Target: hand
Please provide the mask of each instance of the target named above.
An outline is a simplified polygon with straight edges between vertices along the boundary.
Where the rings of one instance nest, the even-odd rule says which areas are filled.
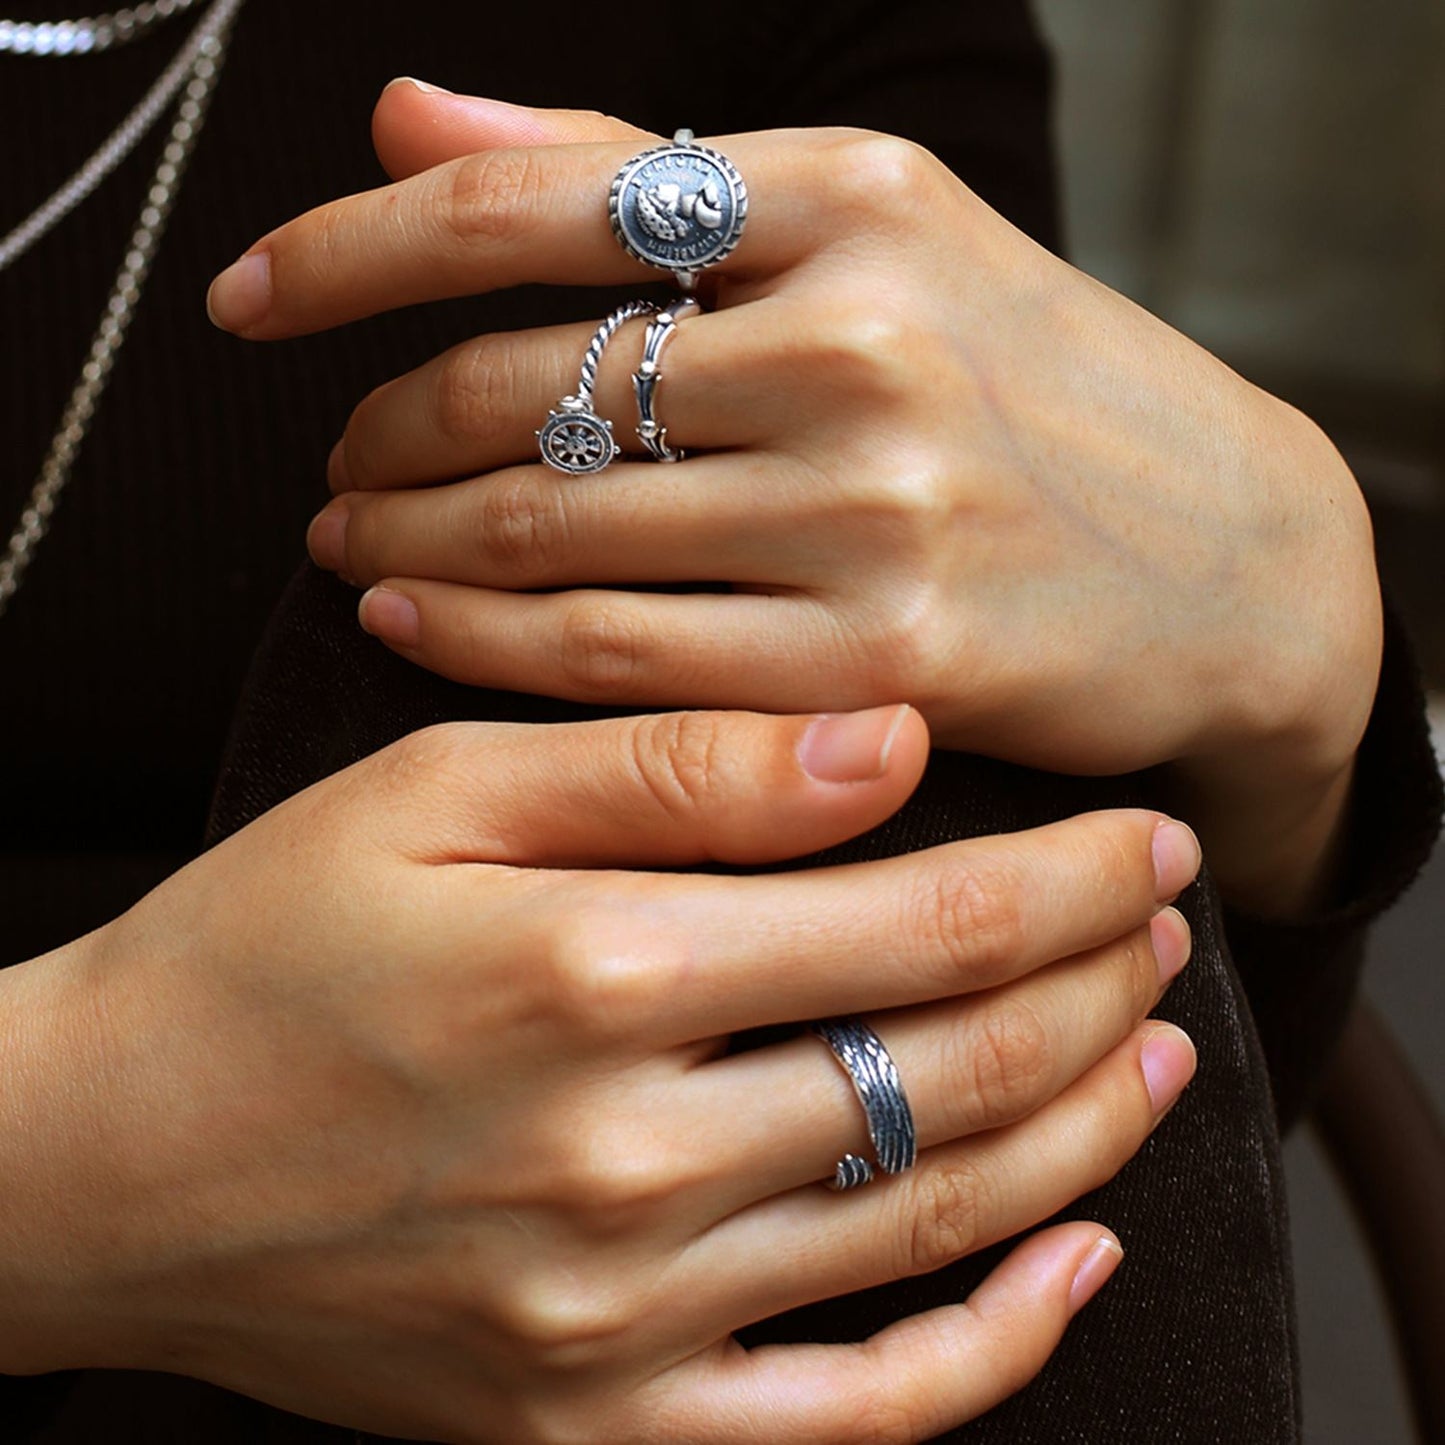
[[[332,461],[337,498],[311,530],[315,560],[367,587],[362,623],[414,661],[460,680],[604,703],[759,707],[770,711],[860,707],[907,697],[923,710],[938,742],[1053,770],[1100,774],[1173,762],[1225,892],[1266,912],[1301,905],[1323,878],[1379,667],[1379,611],[1368,520],[1350,472],[1315,426],[1159,322],[1027,241],[921,149],[879,135],[834,131],[737,136],[720,141],[750,182],[747,236],[713,284],[716,312],[686,321],[666,356],[660,406],[673,443],[708,452],[675,469],[629,463],[571,485],[536,465],[534,430],[573,379],[589,328],[542,330],[469,342],[376,392],[359,406]],[[250,252],[251,291],[231,272],[212,289],[213,314],[248,337],[285,337],[420,300],[534,281],[626,284],[652,278],[608,236],[601,198],[616,167],[651,137],[603,117],[526,110],[399,85],[389,87],[376,113],[377,147],[400,183],[325,207],[269,235]],[[626,438],[640,323],[611,347],[601,375],[600,406]],[[636,593],[617,584],[730,582],[728,595]]]
[[[1018,1247],[969,1302],[910,1319],[861,1346],[738,1349],[731,1331],[789,1307],[933,1267],[1029,1226],[1111,1176],[1137,1149],[1193,1070],[1189,1041],[1169,1025],[1140,1022],[1187,953],[1187,929],[1165,901],[1188,883],[1199,857],[1189,832],[1148,812],[1109,813],[877,863],[750,878],[618,871],[718,859],[752,864],[820,848],[880,821],[918,780],[928,743],[917,714],[898,708],[839,720],[696,714],[555,727],[447,726],[415,735],[289,801],[198,860],[98,935],[0,976],[7,1068],[0,1166],[8,1185],[0,1252],[0,1370],[133,1366],[192,1374],[302,1413],[381,1433],[458,1442],[877,1440],[923,1440],[987,1408],[1032,1376],[1119,1254],[1102,1226],[1070,1223]],[[842,1196],[818,1187],[842,1151],[867,1149],[858,1102],[821,1043],[807,1037],[730,1056],[731,1031],[842,1010],[871,1011],[908,1085],[923,1147],[916,1170]]]

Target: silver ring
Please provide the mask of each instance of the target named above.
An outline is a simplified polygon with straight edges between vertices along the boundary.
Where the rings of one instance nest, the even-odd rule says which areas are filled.
[[[875,1032],[860,1019],[852,1017],[813,1022],[810,1029],[825,1041],[847,1073],[863,1108],[878,1167],[893,1175],[913,1167],[918,1149],[912,1114],[893,1059]],[[874,1167],[860,1156],[848,1153],[838,1162],[830,1187],[839,1190],[853,1189],[872,1180]]]
[[[612,463],[621,452],[612,434],[613,424],[595,413],[594,398],[598,367],[606,344],[625,322],[636,317],[656,314],[660,309],[656,303],[639,300],[616,307],[596,329],[585,353],[576,394],[563,397],[536,434],[542,460],[556,470],[575,476],[598,473]]]
[[[747,187],[735,166],[723,154],[695,142],[692,130],[679,129],[672,142],[642,152],[626,162],[613,179],[609,197],[609,216],[614,234],[625,251],[645,264],[672,271],[684,293],[694,290],[700,270],[719,262],[732,252],[742,236],[748,209]]]
[[[632,377],[639,415],[637,434],[641,443],[657,462],[673,463],[684,460],[685,452],[668,446],[666,429],[657,420],[655,410],[655,394],[661,380],[660,359],[663,350],[677,328],[678,322],[683,315],[700,309],[699,302],[689,297],[684,297],[667,309],[660,312],[648,323],[641,362]]]

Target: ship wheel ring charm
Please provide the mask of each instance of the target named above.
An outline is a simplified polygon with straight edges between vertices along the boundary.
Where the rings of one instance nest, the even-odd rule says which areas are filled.
[[[694,291],[700,270],[720,262],[734,250],[742,236],[748,209],[748,190],[736,166],[722,153],[697,143],[691,130],[680,129],[671,143],[645,150],[625,163],[613,179],[609,197],[609,217],[614,235],[625,252],[648,265],[671,271],[684,293]]]
[[[542,460],[554,469],[575,477],[603,471],[621,452],[613,434],[613,424],[598,415],[593,404],[599,364],[608,341],[629,319],[657,314],[661,308],[654,302],[638,300],[618,306],[599,324],[590,341],[583,359],[576,393],[562,398],[536,434]]]
[[[562,399],[537,434],[542,459],[556,469],[572,475],[587,475],[603,470],[617,457],[620,449],[612,434],[612,423],[597,416],[583,398],[568,395]]]

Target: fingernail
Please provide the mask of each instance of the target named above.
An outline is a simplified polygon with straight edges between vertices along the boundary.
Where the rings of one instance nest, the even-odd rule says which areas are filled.
[[[886,770],[893,743],[909,712],[907,705],[897,705],[855,713],[821,716],[807,729],[798,747],[798,757],[805,772],[819,781],[842,783],[870,781],[881,777]]]
[[[269,254],[263,251],[245,255],[217,276],[210,287],[207,298],[207,310],[212,323],[222,329],[241,334],[263,320],[271,306],[271,267]]]
[[[1122,1247],[1114,1238],[1102,1235],[1079,1266],[1072,1283],[1068,1302],[1071,1315],[1076,1314],[1087,1304],[1114,1273],[1123,1257]]]
[[[329,505],[313,519],[306,536],[306,545],[314,564],[325,570],[340,573],[345,567],[345,538],[350,509],[345,503]]]
[[[372,588],[364,594],[359,603],[359,621],[364,631],[386,642],[404,647],[415,647],[419,640],[419,616],[416,606],[401,594],[379,586]]]
[[[1166,985],[1182,971],[1190,956],[1192,948],[1192,932],[1183,915],[1173,908],[1165,908],[1150,921],[1151,940],[1157,963],[1160,987]]]
[[[335,445],[329,454],[326,466],[327,485],[334,495],[355,489],[346,464],[345,447],[345,439],[341,438]]]
[[[1156,1119],[1162,1115],[1177,1099],[1194,1074],[1196,1063],[1196,1054],[1191,1040],[1179,1029],[1165,1024],[1146,1039],[1141,1051],[1141,1066]]]
[[[452,95],[452,92],[441,87],[410,76],[401,76],[389,81],[385,88],[388,89],[396,85],[409,85],[414,87],[425,94],[431,94]]]
[[[1179,895],[1196,877],[1201,863],[1201,850],[1196,836],[1187,826],[1172,819],[1165,819],[1158,824],[1153,835],[1152,849],[1156,883],[1156,897],[1161,901],[1168,901]]]

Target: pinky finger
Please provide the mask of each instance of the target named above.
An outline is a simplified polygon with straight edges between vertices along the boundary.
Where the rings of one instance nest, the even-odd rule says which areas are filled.
[[[909,1318],[856,1345],[771,1345],[745,1353],[737,1349],[694,1366],[706,1372],[701,1381],[684,1366],[665,1439],[707,1445],[812,1445],[821,1440],[846,1445],[901,1445],[927,1441],[993,1408],[1032,1380],[1056,1349],[1070,1320],[1110,1277],[1123,1255],[1116,1236],[1096,1224],[1071,1223],[1039,1232],[1014,1249],[965,1302]]]

